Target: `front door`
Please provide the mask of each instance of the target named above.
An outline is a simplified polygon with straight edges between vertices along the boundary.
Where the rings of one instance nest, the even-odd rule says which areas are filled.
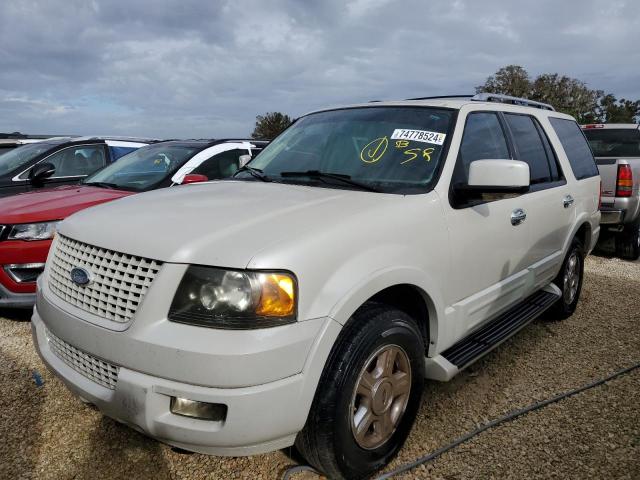
[[[457,336],[463,336],[487,319],[496,315],[522,299],[527,291],[527,254],[530,234],[529,223],[512,221],[512,217],[520,210],[526,210],[526,195],[485,195],[476,199],[460,199],[452,195],[449,202],[443,201],[446,219],[450,233],[452,258],[452,273],[448,291],[455,292],[447,303],[454,309]],[[467,183],[470,162],[483,159],[510,159],[511,155],[506,139],[503,123],[496,112],[473,112],[468,115],[451,184]]]

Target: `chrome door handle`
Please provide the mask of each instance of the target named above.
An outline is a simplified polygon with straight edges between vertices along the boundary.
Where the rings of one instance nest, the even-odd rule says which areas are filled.
[[[511,218],[511,223],[514,227],[521,224],[525,221],[526,217],[526,213],[523,209],[519,208],[513,211],[510,218]]]
[[[568,195],[563,198],[563,202],[564,208],[569,208],[574,202],[574,200],[572,196],[570,195]]]

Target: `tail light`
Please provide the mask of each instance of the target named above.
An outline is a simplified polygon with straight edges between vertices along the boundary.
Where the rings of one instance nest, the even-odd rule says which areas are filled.
[[[619,164],[617,174],[616,197],[631,197],[632,193],[633,185],[632,170],[630,165],[626,164]]]
[[[599,196],[598,203],[598,210],[601,210],[602,202],[602,180],[600,180]]]

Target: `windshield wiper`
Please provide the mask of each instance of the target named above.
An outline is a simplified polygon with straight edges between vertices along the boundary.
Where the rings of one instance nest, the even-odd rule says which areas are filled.
[[[83,185],[94,186],[111,189],[121,189],[121,188],[118,184],[105,182],[83,182]]]
[[[380,193],[382,191],[370,185],[351,179],[351,176],[344,174],[322,172],[318,170],[308,170],[306,171],[289,171],[281,172],[279,176],[286,177],[301,177],[305,176],[310,178],[327,179],[337,180],[345,184],[351,185],[363,190],[373,192]]]
[[[264,182],[272,182],[273,180],[263,173],[261,169],[251,167],[247,165],[245,165],[238,169],[234,175],[234,177],[238,173],[245,171],[249,172],[253,177],[258,179]]]

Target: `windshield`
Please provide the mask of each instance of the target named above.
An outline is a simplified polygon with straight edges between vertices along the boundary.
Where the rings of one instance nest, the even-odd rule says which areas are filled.
[[[454,110],[419,107],[364,107],[322,112],[303,117],[265,148],[249,165],[252,169],[259,169],[268,178],[279,182],[300,183],[336,188],[358,188],[356,183],[387,193],[422,193],[429,190],[441,163],[446,138],[451,127]],[[353,181],[348,183],[322,174],[340,175]],[[253,178],[249,172],[240,172],[235,178]]]
[[[109,184],[114,187],[136,191],[142,191],[153,187],[170,176],[198,151],[198,147],[194,146],[168,145],[159,144],[143,147],[122,157],[113,163],[86,178],[83,184],[98,183]]]
[[[583,130],[593,151],[595,157],[640,157],[640,129],[587,129]]]
[[[22,145],[0,156],[0,176],[7,174],[24,166],[37,156],[46,151],[52,148],[52,144],[40,143],[34,143],[32,144]]]

